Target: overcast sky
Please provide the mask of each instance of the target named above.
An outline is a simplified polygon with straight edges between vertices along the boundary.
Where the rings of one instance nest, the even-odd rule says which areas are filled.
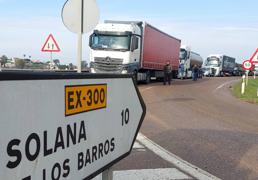
[[[239,63],[249,58],[258,46],[258,0],[218,0],[214,1],[194,0],[178,1],[180,0],[161,0],[157,1],[149,0],[97,0],[100,10],[100,22],[106,19],[119,20],[137,20],[146,21],[161,30],[182,40],[182,43],[190,46],[192,50],[200,54],[205,58],[210,54],[224,54],[235,57]],[[4,54],[10,57],[23,57],[23,53],[35,59],[45,61],[49,60],[49,54],[40,51],[48,35],[52,33],[59,44],[62,53],[54,53],[52,57],[60,59],[64,63],[76,63],[76,54],[77,36],[66,29],[61,21],[61,10],[66,0],[0,0],[0,20],[1,24],[0,31],[0,56]],[[84,42],[83,59],[89,61],[88,34],[84,35]]]

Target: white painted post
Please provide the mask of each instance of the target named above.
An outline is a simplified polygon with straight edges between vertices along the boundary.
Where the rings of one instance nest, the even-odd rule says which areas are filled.
[[[113,180],[113,172],[112,168],[110,168],[106,170],[102,173],[102,180]]]
[[[242,96],[245,92],[245,84],[246,83],[242,82],[241,92]]]
[[[249,75],[249,71],[247,71],[246,76],[246,86],[248,86],[248,81],[249,77],[248,73]]]
[[[242,96],[245,92],[245,75],[242,76],[242,81],[241,92]]]

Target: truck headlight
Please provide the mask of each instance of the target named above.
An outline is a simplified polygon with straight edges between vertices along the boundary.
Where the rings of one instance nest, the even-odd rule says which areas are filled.
[[[94,68],[90,68],[90,73],[96,73],[95,69]]]
[[[129,66],[123,66],[122,69],[122,74],[128,74],[129,72]]]
[[[128,71],[126,70],[122,70],[122,72],[120,73],[124,74],[128,74]]]

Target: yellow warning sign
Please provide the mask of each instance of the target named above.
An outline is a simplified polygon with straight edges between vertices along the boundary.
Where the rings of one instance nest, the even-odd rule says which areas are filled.
[[[101,84],[99,85],[86,85],[70,86],[66,86],[65,89],[65,116],[68,116],[76,114],[90,111],[99,109],[106,108],[107,104],[107,84]]]

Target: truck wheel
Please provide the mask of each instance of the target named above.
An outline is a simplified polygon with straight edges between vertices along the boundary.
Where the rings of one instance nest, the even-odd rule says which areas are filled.
[[[136,83],[138,82],[138,75],[136,74],[138,74],[136,70],[133,72],[133,77]]]
[[[146,77],[145,84],[149,84],[151,80],[151,76],[149,71],[146,72]]]

